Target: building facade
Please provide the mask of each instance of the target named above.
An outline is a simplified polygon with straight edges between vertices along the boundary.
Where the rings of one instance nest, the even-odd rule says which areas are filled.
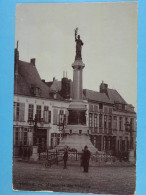
[[[31,147],[34,143],[34,139],[39,147],[39,151],[44,151],[48,148],[53,148],[57,146],[62,138],[64,129],[68,122],[68,113],[67,109],[72,99],[72,81],[64,76],[61,81],[57,81],[54,77],[52,82],[46,82],[41,79],[35,65],[35,59],[31,59],[30,62],[20,61],[18,48],[15,49],[15,70],[14,93],[13,140],[13,150],[14,156],[20,156],[23,148]],[[136,151],[136,114],[133,106],[128,104],[120,95],[116,90],[109,89],[107,84],[102,82],[100,86],[99,92],[86,89],[83,90],[83,99],[85,100],[87,108],[86,120],[91,141],[94,146],[100,151],[125,152],[132,148]],[[33,132],[37,129],[37,135]]]

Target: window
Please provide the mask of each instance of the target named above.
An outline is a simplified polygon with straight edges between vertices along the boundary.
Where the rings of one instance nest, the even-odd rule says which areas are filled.
[[[123,123],[122,119],[123,120],[121,116],[119,119],[119,130],[122,130],[122,121]]]
[[[109,112],[111,115],[112,111],[112,108],[109,108]]]
[[[108,124],[109,129],[112,129],[112,116],[108,116],[110,117],[107,119],[109,119]]]
[[[97,114],[95,114],[94,117],[94,127],[97,128]]]
[[[22,103],[14,102],[14,120],[19,121],[24,121],[25,106],[25,103]]]
[[[134,130],[134,119],[132,117],[130,120],[131,130]]]
[[[49,111],[49,123],[51,123],[51,111]]]
[[[20,109],[20,103],[16,103],[16,120],[19,121]]]
[[[60,110],[59,113],[59,124],[64,124],[64,110]]]
[[[119,110],[122,110],[122,106],[123,105],[119,104]]]
[[[94,111],[97,112],[98,112],[98,106],[96,105],[94,105]]]
[[[89,113],[89,127],[92,127],[92,113]]]
[[[37,116],[37,120],[40,121],[41,121],[41,106],[39,105],[37,105],[36,112]]]
[[[53,124],[56,125],[57,125],[58,121],[58,109],[53,109]]]
[[[103,109],[103,104],[101,103],[99,103],[99,109]]]
[[[89,104],[89,112],[93,112],[94,110],[94,108],[92,104]]]
[[[104,112],[107,113],[108,113],[108,107],[104,107]]]
[[[27,129],[25,127],[23,137],[23,144],[26,145],[27,145]]]
[[[122,110],[125,110],[125,105],[123,103],[122,108]]]
[[[16,146],[19,145],[19,128],[16,128],[15,131],[15,143],[14,143]]]
[[[33,104],[29,104],[28,111],[28,120],[32,120],[33,118],[34,105]]]
[[[32,85],[31,88],[31,93],[36,96],[39,96],[41,93],[41,89],[37,87]]]
[[[100,114],[99,117],[99,127],[102,128],[102,114]]]
[[[107,115],[105,115],[104,118],[104,129],[107,129]]]
[[[79,130],[79,135],[83,134],[82,133],[82,130]]]
[[[44,114],[43,118],[45,123],[51,123],[51,111],[49,111],[49,107],[48,106],[44,106]]]
[[[44,114],[43,118],[45,123],[48,123],[49,121],[49,111],[47,110],[49,110],[48,106],[44,106]]]
[[[113,129],[116,130],[117,128],[117,117],[115,115],[113,118]]]

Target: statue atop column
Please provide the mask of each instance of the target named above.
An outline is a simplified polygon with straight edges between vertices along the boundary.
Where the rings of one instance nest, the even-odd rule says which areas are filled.
[[[82,50],[83,43],[81,39],[80,40],[80,35],[77,36],[78,28],[76,28],[75,31],[75,35],[76,49],[76,53],[75,60],[82,60],[81,50]]]

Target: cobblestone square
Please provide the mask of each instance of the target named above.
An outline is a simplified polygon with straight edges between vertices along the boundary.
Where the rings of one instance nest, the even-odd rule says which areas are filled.
[[[84,173],[82,169],[78,163],[74,164],[70,162],[68,164],[68,168],[64,170],[61,162],[59,165],[54,165],[50,168],[45,168],[44,164],[33,164],[31,163],[14,161],[13,166],[13,188],[17,190],[28,191],[52,191],[57,192],[84,193],[107,194],[122,194],[126,195],[134,194],[135,188],[135,181],[136,173],[135,166],[130,166],[116,167],[106,166],[101,167],[95,166],[91,166],[88,173]]]

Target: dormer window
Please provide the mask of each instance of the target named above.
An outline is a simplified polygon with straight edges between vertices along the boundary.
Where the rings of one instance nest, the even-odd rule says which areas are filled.
[[[55,92],[54,97],[55,100],[57,98],[57,94]]]
[[[40,88],[35,86],[31,86],[31,93],[36,96],[40,96],[41,94],[41,89]]]

